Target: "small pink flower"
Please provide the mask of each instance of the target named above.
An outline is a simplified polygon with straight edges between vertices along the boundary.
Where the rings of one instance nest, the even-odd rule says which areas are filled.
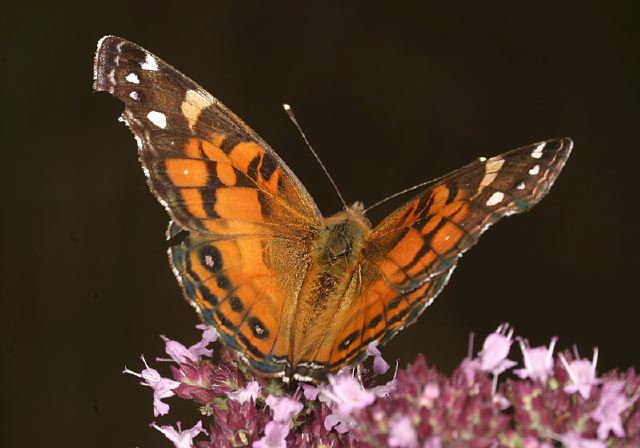
[[[480,362],[478,359],[474,359],[467,357],[462,362],[459,367],[464,375],[468,386],[474,385],[477,372],[480,370]]]
[[[269,395],[266,400],[266,404],[273,410],[273,421],[287,423],[297,414],[302,411],[303,407],[304,407],[302,403],[286,397],[276,397]]]
[[[440,389],[437,383],[431,382],[425,385],[421,395],[418,402],[420,407],[432,407],[434,402],[440,395]]]
[[[480,364],[480,370],[491,373],[496,376],[517,364],[514,361],[507,359],[512,342],[513,330],[506,323],[499,326],[495,332],[491,334],[485,339],[482,350],[479,354]]]
[[[260,394],[261,390],[261,387],[257,381],[250,381],[244,388],[240,388],[232,392],[228,393],[229,398],[242,404],[250,400],[255,401]]]
[[[354,411],[362,409],[368,406],[374,402],[376,397],[374,393],[365,389],[352,375],[350,371],[346,371],[335,376],[329,376],[329,386],[322,389],[322,394],[331,400],[332,408],[332,413],[326,417],[324,423],[325,428],[328,432],[333,428],[340,433],[347,432],[354,423],[354,419],[350,416]]]
[[[304,397],[308,400],[312,401],[317,400],[324,403],[328,406],[332,405],[332,400],[322,393],[323,389],[328,386],[315,386],[306,383],[302,383],[301,386],[303,393]]]
[[[189,361],[195,361],[194,355],[190,353],[188,349],[181,343],[177,341],[169,339],[162,335],[161,337],[165,343],[165,352],[171,359],[177,363],[182,364],[186,363]]]
[[[218,338],[218,333],[212,326],[201,324],[195,327],[203,331],[202,338],[199,342],[193,345],[187,349],[182,343],[167,338],[163,336],[161,337],[165,342],[165,352],[176,362],[183,365],[189,361],[194,362],[198,361],[202,356],[209,357],[212,355],[213,351],[207,348],[209,344],[216,341]]]
[[[380,398],[388,397],[397,387],[397,380],[394,376],[394,378],[384,384],[374,387],[368,390],[372,393],[377,397],[382,397]]]
[[[345,415],[335,412],[326,417],[324,421],[324,426],[327,431],[334,429],[339,433],[343,434],[349,431],[355,424],[355,419],[349,415]]]
[[[560,442],[561,441],[565,448],[605,448],[607,447],[606,443],[593,439],[588,439],[582,438],[577,432],[571,431],[559,437]]]
[[[568,363],[565,357],[561,354],[559,356],[572,382],[564,387],[564,392],[571,394],[578,392],[584,399],[588,399],[590,396],[592,386],[602,383],[601,380],[596,377],[596,368],[598,357],[598,349],[595,347],[592,361],[581,359],[575,360]]]
[[[177,430],[170,426],[159,426],[154,423],[150,425],[162,433],[172,442],[176,448],[192,448],[193,444],[193,438],[194,438],[201,433],[207,434],[207,431],[203,429],[201,421],[199,421],[196,425],[190,429],[183,431],[181,429],[181,423],[177,421]]]
[[[202,343],[206,345],[217,341],[219,337],[217,330],[213,326],[206,324],[199,324],[195,327],[203,332],[201,344]]]
[[[321,391],[321,388],[306,383],[302,383],[301,385],[302,391],[303,389],[303,394],[306,399],[312,401],[316,400]]]
[[[286,439],[290,431],[288,423],[272,421],[266,424],[264,437],[254,442],[252,446],[254,448],[287,448]]]
[[[329,376],[330,387],[323,389],[323,393],[333,401],[333,409],[338,411],[341,414],[351,414],[353,411],[362,409],[371,404],[375,401],[375,395],[371,392],[365,389],[351,374],[352,373],[348,371],[335,376]]]
[[[170,408],[169,405],[161,401],[162,399],[170,397],[174,395],[173,390],[180,386],[181,383],[161,376],[158,371],[149,367],[143,355],[141,358],[146,367],[141,373],[134,372],[125,367],[124,373],[131,374],[140,378],[143,380],[140,384],[153,388],[154,392],[154,400],[153,404],[154,408],[154,416],[159,416],[167,414]]]
[[[377,347],[379,345],[379,341],[373,341],[368,345],[367,352],[368,355],[374,356],[373,367],[373,371],[377,374],[383,374],[387,372],[390,367],[388,363],[384,360],[380,351]]]
[[[388,444],[391,447],[414,448],[418,446],[418,442],[417,433],[413,425],[410,417],[406,416],[400,416],[400,417],[393,419],[390,424]]]
[[[519,338],[518,340],[523,355],[524,363],[524,368],[515,370],[514,373],[522,379],[527,378],[534,380],[538,380],[545,382],[553,373],[554,362],[553,357],[554,348],[558,338],[553,337],[548,348],[546,346],[530,347],[528,341]]]
[[[368,389],[377,397],[384,398],[389,396],[397,387],[397,382],[398,363],[396,363],[396,368],[392,379],[384,384]]]
[[[621,414],[629,407],[633,404],[633,400],[629,400],[626,396],[624,390],[626,384],[622,381],[610,381],[603,384],[599,403],[596,408],[591,414],[592,419],[599,423],[597,430],[598,438],[603,441],[607,439],[610,431],[614,433],[617,437],[625,437],[625,432],[622,423]]]

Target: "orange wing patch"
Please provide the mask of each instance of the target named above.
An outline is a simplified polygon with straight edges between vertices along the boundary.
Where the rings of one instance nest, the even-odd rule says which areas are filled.
[[[232,187],[228,188],[221,188],[216,191],[215,211],[220,216],[229,219],[239,219],[258,222],[264,220],[266,213],[260,201],[257,190],[251,188],[241,187]]]
[[[415,229],[411,228],[393,248],[388,254],[388,258],[392,260],[395,265],[400,266],[406,266],[417,254],[423,245],[423,239],[421,234]]]
[[[182,159],[175,158],[165,160],[165,171],[172,183],[177,187],[203,187],[207,185],[209,176],[206,163],[200,160],[188,159]]]

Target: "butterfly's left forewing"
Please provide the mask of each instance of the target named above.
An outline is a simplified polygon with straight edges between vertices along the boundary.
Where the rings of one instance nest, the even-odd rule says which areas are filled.
[[[289,348],[289,338],[294,304],[310,257],[310,247],[320,222],[320,214],[313,200],[289,168],[263,140],[236,116],[204,89],[162,60],[136,44],[115,36],[106,36],[99,42],[95,60],[94,90],[108,92],[125,103],[122,118],[134,134],[139,146],[139,154],[150,188],[172,217],[168,235],[171,239],[170,261],[187,298],[205,320],[217,328],[225,343],[242,354],[253,368],[262,374],[277,375],[284,371]]]
[[[291,225],[297,229],[318,225],[320,217],[317,207],[304,187],[289,168],[261,138],[221,103],[193,81],[159,58],[136,44],[115,36],[106,36],[99,42],[94,65],[94,90],[108,92],[122,101],[126,105],[122,118],[132,131],[138,143],[140,158],[151,188],[177,223],[190,230],[220,233],[226,230],[222,224],[231,221],[252,222],[262,227],[280,226],[280,231],[286,231]]]
[[[362,357],[369,343],[376,341],[386,342],[407,325],[411,324],[434,299],[446,284],[460,256],[473,245],[487,228],[503,217],[522,212],[534,206],[550,189],[570,154],[572,143],[570,139],[564,138],[531,145],[488,159],[481,159],[442,178],[389,216],[372,231],[364,245],[358,274],[362,279],[351,314],[342,321],[331,351],[329,369],[333,371]]]

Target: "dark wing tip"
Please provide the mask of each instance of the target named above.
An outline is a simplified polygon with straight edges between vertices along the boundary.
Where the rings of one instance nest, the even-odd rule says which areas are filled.
[[[116,82],[115,73],[120,63],[120,59],[123,55],[122,50],[125,45],[136,48],[140,47],[124,38],[112,35],[104,35],[98,42],[94,60],[93,89],[96,91],[104,91],[113,94],[115,90]]]
[[[538,184],[533,190],[527,206],[521,208],[518,212],[524,211],[530,209],[542,199],[547,194],[554,184],[567,161],[571,153],[573,146],[573,140],[568,137],[560,137],[562,138],[551,139],[529,146],[527,149],[533,148],[529,155],[535,164],[538,160],[547,166],[547,170],[545,175],[546,179]],[[532,169],[538,171],[539,165],[536,164]],[[531,170],[528,174],[534,174]]]
[[[113,93],[113,81],[110,77],[110,71],[113,67],[114,60],[110,49],[114,47],[115,41],[121,39],[111,35],[104,35],[98,42],[96,52],[94,57],[93,88],[96,91],[105,91]]]
[[[565,152],[570,153],[573,147],[573,140],[568,137],[562,137],[551,139],[538,143],[538,145],[544,145],[544,151],[555,152]]]

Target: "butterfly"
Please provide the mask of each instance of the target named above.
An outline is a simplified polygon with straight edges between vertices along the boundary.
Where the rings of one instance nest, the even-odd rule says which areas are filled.
[[[373,228],[359,202],[325,218],[305,188],[275,151],[232,112],[199,85],[145,49],[120,37],[106,36],[99,41],[94,64],[94,90],[110,93],[126,105],[121,118],[137,139],[139,157],[151,191],[172,217],[167,232],[169,261],[186,298],[203,320],[217,329],[223,341],[256,374],[288,381],[317,382],[365,357],[370,343],[384,344],[415,320],[444,288],[461,255],[471,247],[488,227],[504,217],[530,209],[549,191],[571,153],[572,141],[568,138],[548,140],[475,162],[436,180]]]

